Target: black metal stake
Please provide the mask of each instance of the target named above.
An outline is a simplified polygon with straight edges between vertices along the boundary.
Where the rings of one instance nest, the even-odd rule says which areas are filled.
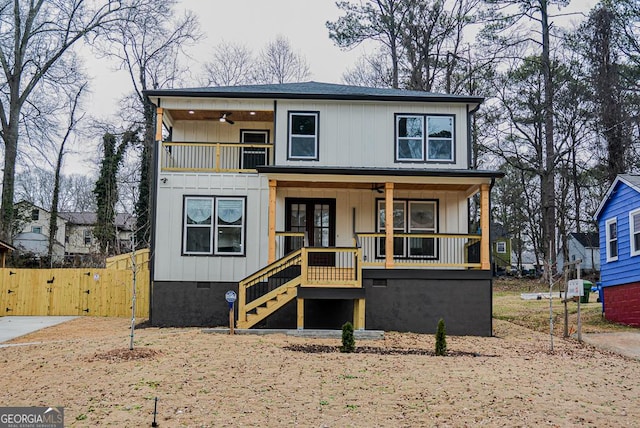
[[[158,399],[159,398],[155,397],[154,408],[154,416],[153,421],[151,425],[153,427],[158,427],[158,425],[156,421],[157,409],[157,403]]]

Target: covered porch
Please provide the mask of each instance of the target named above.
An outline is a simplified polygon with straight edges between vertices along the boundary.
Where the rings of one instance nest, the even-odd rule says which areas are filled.
[[[363,285],[364,271],[390,272],[394,270],[421,272],[448,270],[454,277],[457,270],[465,278],[463,271],[490,272],[489,211],[491,186],[496,174],[476,171],[409,171],[377,171],[378,176],[367,170],[336,170],[319,168],[305,169],[290,167],[257,167],[258,171],[268,177],[269,190],[268,215],[268,266],[240,283],[239,327],[253,325],[290,301],[296,300],[297,328],[305,328],[305,301],[339,299],[353,302],[352,318],[355,328],[365,329],[365,289]],[[469,234],[468,203],[475,195],[479,195],[479,229]],[[410,275],[412,281],[420,276]]]

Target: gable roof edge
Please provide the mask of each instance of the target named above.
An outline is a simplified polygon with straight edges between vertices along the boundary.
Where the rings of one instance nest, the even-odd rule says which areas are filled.
[[[613,192],[617,185],[621,182],[627,185],[640,194],[640,175],[623,174],[619,174],[609,188],[605,194],[598,207],[594,214],[592,219],[597,222],[599,218],[601,212],[609,200]]]

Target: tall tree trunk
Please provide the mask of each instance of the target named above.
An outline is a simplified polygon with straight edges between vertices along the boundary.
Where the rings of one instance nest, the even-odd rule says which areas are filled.
[[[154,157],[155,135],[155,106],[151,103],[145,100],[144,105],[144,118],[145,122],[144,126],[143,149],[141,155],[141,171],[138,201],[135,208],[136,214],[136,242],[138,247],[144,247],[148,246],[150,242],[154,189],[153,165]]]
[[[557,251],[555,233],[556,221],[555,198],[555,173],[554,120],[553,97],[554,93],[551,72],[550,45],[550,30],[548,21],[547,0],[540,0],[542,31],[542,67],[544,82],[544,119],[545,141],[545,163],[541,186],[541,194],[543,230],[543,240],[542,247],[547,259],[552,261],[553,253]]]
[[[5,155],[2,188],[2,203],[0,207],[0,237],[7,242],[11,242],[14,217],[14,203],[15,173],[15,167],[17,155],[18,135],[18,124],[12,115],[6,129],[3,129],[2,136],[5,147],[4,153]]]

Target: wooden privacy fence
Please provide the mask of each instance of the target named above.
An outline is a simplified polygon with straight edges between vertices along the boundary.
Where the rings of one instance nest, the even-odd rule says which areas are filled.
[[[118,263],[110,263],[108,258],[107,265],[114,268],[98,269],[16,269],[10,268],[0,269],[0,315],[37,315],[66,316],[75,315],[129,317],[131,313],[133,278],[132,270],[118,269]],[[149,307],[149,285],[148,252],[144,261],[144,256],[137,257],[136,287],[136,318],[147,318]],[[127,255],[117,256],[123,260]]]

